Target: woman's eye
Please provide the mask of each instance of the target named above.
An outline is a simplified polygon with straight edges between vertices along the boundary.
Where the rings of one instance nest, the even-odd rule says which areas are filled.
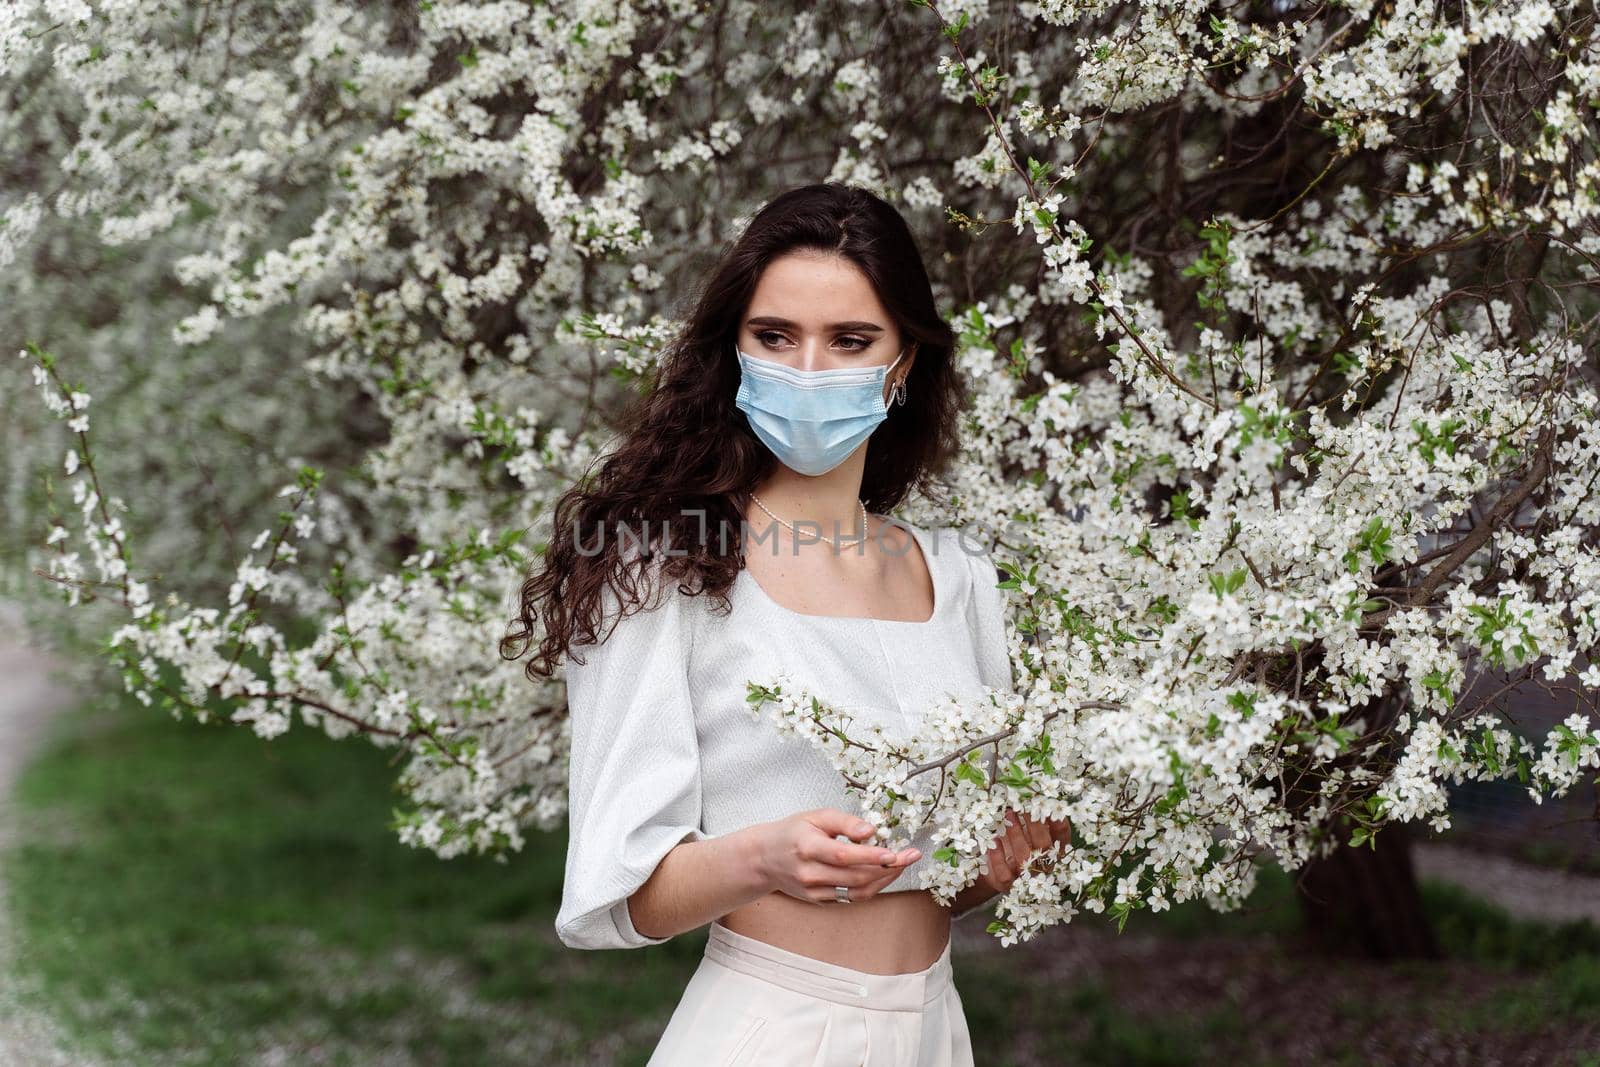
[[[860,351],[868,347],[872,344],[871,340],[859,337],[846,335],[838,338],[836,343],[845,347],[850,351]],[[777,347],[783,344],[787,339],[782,333],[775,331],[762,331],[755,334],[756,339],[769,347]]]

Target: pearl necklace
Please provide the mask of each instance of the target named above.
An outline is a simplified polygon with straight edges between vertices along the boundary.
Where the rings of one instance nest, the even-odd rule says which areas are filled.
[[[772,518],[790,530],[798,536],[798,531],[789,523],[771,511],[752,491],[749,495],[757,505]],[[867,540],[867,523],[864,502],[858,500],[861,516],[862,536],[851,539],[850,543]],[[836,547],[841,547],[842,542],[817,532],[817,536]]]

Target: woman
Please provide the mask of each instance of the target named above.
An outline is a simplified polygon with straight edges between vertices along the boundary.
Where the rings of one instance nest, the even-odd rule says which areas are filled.
[[[651,1065],[801,1064],[972,1065],[972,1048],[950,966],[950,922],[1007,888],[1031,856],[1071,828],[1019,819],[1014,812],[987,857],[987,873],[948,909],[916,885],[928,830],[899,853],[868,843],[872,828],[823,753],[752,712],[746,684],[784,670],[859,721],[914,728],[914,716],[945,692],[965,697],[1012,685],[994,566],[949,528],[922,529],[883,518],[915,489],[927,491],[954,456],[964,395],[952,361],[954,334],[937,313],[925,269],[903,218],[877,196],[830,182],[794,189],[770,201],[719,260],[651,390],[621,424],[628,428],[592,474],[559,501],[542,567],[522,588],[521,635],[545,631],[529,673],[548,673],[569,649],[570,837],[557,933],[568,947],[599,949],[653,945],[711,922],[705,953],[650,1060]],[[618,616],[602,640],[598,623]]]

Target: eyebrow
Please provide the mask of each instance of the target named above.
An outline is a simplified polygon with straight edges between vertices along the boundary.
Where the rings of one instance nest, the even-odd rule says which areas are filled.
[[[824,328],[831,331],[857,331],[861,332],[872,331],[882,332],[884,328],[877,324],[865,321],[850,321],[830,324]],[[796,324],[789,320],[780,317],[770,316],[763,316],[750,318],[746,325],[754,327],[760,326],[795,329]]]

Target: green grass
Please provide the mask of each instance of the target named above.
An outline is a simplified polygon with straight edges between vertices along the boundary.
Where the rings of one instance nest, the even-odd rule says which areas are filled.
[[[1426,881],[1421,883],[1423,905],[1443,953],[1450,958],[1531,970],[1569,963],[1600,961],[1600,927],[1585,921],[1554,922],[1518,920],[1502,909],[1450,884]],[[1128,930],[1137,928],[1176,940],[1218,935],[1291,937],[1299,932],[1300,918],[1290,875],[1275,867],[1265,866],[1259,872],[1257,889],[1241,909],[1221,916],[1199,901],[1186,902],[1160,913],[1136,912],[1129,922]]]
[[[1500,972],[1533,974],[1510,995],[1497,999],[1486,1012],[1453,1012],[1449,1022],[1466,1033],[1493,1030],[1533,1030],[1552,1018],[1594,1018],[1600,1011],[1600,928],[1583,920],[1558,923],[1517,920],[1496,906],[1476,898],[1450,885],[1424,884],[1425,901],[1442,948],[1451,958],[1474,960]]]
[[[1292,1046],[1308,1030],[1322,1037],[1318,1063],[1360,1065],[1374,1062],[1364,1043],[1374,1033],[1396,1062],[1405,1062],[1405,1035],[1427,1033],[1481,1038],[1499,1050],[1516,1047],[1522,1035],[1548,1036],[1592,1022],[1600,1008],[1600,929],[1583,922],[1556,924],[1515,920],[1500,909],[1447,884],[1423,883],[1424,904],[1446,959],[1388,963],[1299,956],[1299,917],[1290,876],[1272,867],[1262,871],[1257,891],[1242,910],[1222,916],[1197,901],[1159,913],[1136,912],[1120,935],[1106,918],[1082,915],[1073,936],[1102,939],[1106,949],[1085,951],[1080,941],[1073,953],[1098,971],[1063,981],[1058,968],[1041,975],[1018,969],[1016,960],[990,956],[962,961],[957,973],[971,1029],[990,1050],[996,1067],[1023,1062],[1005,1045],[1025,1018],[1034,1063],[1040,1050],[1059,1049],[1071,1062],[1093,1067],[1155,1067],[1213,1061],[1257,1065],[1296,1064],[1272,1050]],[[1251,1002],[1263,982],[1197,988],[1159,974],[1164,967],[1249,943],[1258,949],[1220,968],[1231,978],[1245,978],[1239,968],[1262,967],[1269,987],[1280,978],[1289,986],[1265,1012]],[[1574,1058],[1548,1061],[1600,1067],[1579,1053]],[[1120,956],[1111,946],[1120,938],[1135,943]],[[1488,992],[1466,997],[1456,983],[1466,978],[1465,987]],[[1156,983],[1154,998],[1143,986]],[[1384,975],[1380,993],[1372,983]]]
[[[702,954],[705,929],[648,949],[593,953],[568,950],[553,937],[565,854],[565,834],[538,835],[505,866],[483,859],[444,860],[400,845],[385,825],[394,799],[391,754],[356,740],[333,742],[303,727],[265,743],[240,726],[183,724],[127,700],[111,709],[84,708],[66,720],[62,738],[27,769],[16,797],[32,831],[4,859],[21,951],[40,1006],[61,1020],[90,1053],[119,1064],[236,1064],[282,1047],[285,1062],[299,1064],[643,1064]],[[1140,963],[1101,967],[1111,954],[1075,941],[1099,970],[1042,981],[1025,953],[1002,953],[962,958],[956,976],[981,1064],[1021,1063],[1023,1049],[1067,1048],[1075,1064],[1162,1067],[1250,1046],[1249,1003],[1226,994],[1187,997],[1183,1010],[1154,1010],[1125,994],[1159,973],[1169,956],[1204,954],[1215,941],[1286,946],[1299,921],[1287,875],[1268,869],[1244,911],[1220,917],[1198,902],[1130,918],[1126,936],[1157,942]],[[1425,901],[1452,961],[1407,965],[1409,994],[1393,1003],[1366,995],[1360,981],[1326,998],[1324,1026],[1382,1026],[1395,1020],[1490,1036],[1548,1027],[1551,1019],[1593,1017],[1600,1005],[1600,934],[1592,926],[1521,923],[1464,894],[1429,884]],[[1447,992],[1454,965],[1517,976],[1487,1009],[1457,1006]],[[1070,935],[1103,945],[1116,936],[1102,919],[1084,915]],[[1323,962],[1290,960],[1319,983]]]
[[[445,861],[399,844],[384,825],[393,797],[389,755],[360,741],[335,742],[300,727],[269,743],[240,727],[181,724],[136,704],[124,704],[112,726],[58,742],[27,769],[16,796],[30,823],[62,828],[54,836],[34,832],[5,858],[22,953],[41,997],[91,1052],[125,1063],[233,1064],[275,1042],[295,1050],[291,1062],[371,1062],[376,1058],[422,1063],[588,1062],[596,1048],[621,1053],[620,1062],[642,1062],[700,956],[704,931],[646,951],[577,954],[556,941],[551,924],[559,899],[566,837],[540,834],[505,866],[477,857]],[[468,993],[469,1003],[451,1007],[443,991]],[[504,1056],[512,1049],[528,1050],[520,1062]]]
[[[1114,990],[1092,977],[1066,986],[1052,986],[997,959],[965,960],[957,979],[979,1064],[1005,1067],[1018,1062],[1008,1050],[1024,1025],[1037,1062],[1068,1062],[1086,1067],[1190,1067],[1204,1057],[1199,1051],[1214,1047],[1218,1041],[1238,1035],[1244,1025],[1240,1016],[1230,1005],[1196,1015],[1179,1015],[1155,1018],[1123,1006]],[[1061,1050],[1055,1058],[1036,1050]]]

